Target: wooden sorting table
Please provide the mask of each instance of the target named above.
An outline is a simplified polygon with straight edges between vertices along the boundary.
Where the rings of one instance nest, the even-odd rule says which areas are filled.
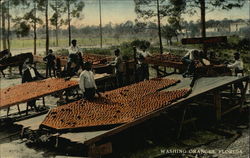
[[[192,101],[196,97],[200,95],[212,92],[214,95],[214,106],[216,113],[216,117],[218,121],[221,119],[221,116],[226,113],[221,111],[221,99],[220,94],[224,87],[237,83],[242,82],[246,82],[242,93],[241,100],[240,104],[235,106],[231,110],[236,108],[240,108],[243,106],[246,89],[249,81],[249,76],[242,77],[226,76],[222,77],[205,77],[201,78],[195,82],[194,86],[190,95],[175,102],[168,106],[150,113],[133,121],[107,130],[92,131],[76,132],[78,133],[73,132],[63,133],[54,134],[55,137],[60,138],[68,139],[73,142],[82,143],[89,147],[89,155],[107,154],[112,152],[112,143],[108,142],[98,146],[98,142],[99,142],[105,138],[105,141],[109,137],[114,135],[129,128],[137,125],[159,115],[166,110],[171,107],[179,106],[184,107],[189,105],[185,103]],[[175,90],[184,88],[188,88],[192,80],[189,78],[184,78],[180,75],[175,74],[166,77],[166,78],[179,79],[182,81],[180,83],[165,90]],[[178,135],[179,136],[182,126],[184,119],[185,112],[184,112],[180,124]],[[37,124],[41,123],[44,120],[38,120]]]
[[[2,89],[0,89],[0,97],[1,95],[0,102],[0,110],[8,107],[7,114],[8,117],[9,109],[11,106],[17,105],[18,109],[19,114],[20,113],[20,109],[19,104],[24,103],[28,101],[40,98],[43,98],[43,104],[45,107],[45,101],[44,97],[58,92],[67,90],[75,88],[77,88],[79,84],[79,77],[76,77],[66,81],[64,79],[58,78],[50,78],[43,80],[31,82],[28,82],[23,84],[15,85],[15,86]],[[110,77],[110,74],[103,73],[105,74],[95,74],[94,78],[95,78],[96,81],[101,81]],[[42,88],[38,90],[38,87],[48,87],[46,88]],[[57,87],[53,87],[53,85],[61,85]],[[19,92],[23,92],[25,93],[17,93],[17,89]],[[26,94],[25,91],[29,90]]]
[[[157,74],[159,77],[160,73],[163,73],[163,75],[168,75],[170,74],[166,72],[166,70],[162,71],[164,70],[159,69],[159,66],[161,66],[165,68],[167,67],[169,68],[173,68],[175,72],[169,73],[172,74],[178,71],[180,73],[186,71],[187,67],[186,65],[182,63],[181,58],[182,57],[169,54],[174,57],[174,59],[172,60],[170,59],[164,59],[165,56],[165,58],[169,55],[167,53],[166,55],[162,55],[162,59],[160,55],[156,56],[148,57],[145,59],[145,63],[153,65],[153,68],[157,70]],[[231,75],[231,72],[229,68],[222,64],[213,64],[205,66],[201,65],[203,64],[198,64],[200,65],[196,66],[196,73],[201,74],[203,74],[208,76],[212,76],[224,74],[227,75]]]
[[[106,59],[107,61],[111,61],[115,58],[111,56],[100,55],[96,54],[87,54],[83,55],[83,61],[86,56],[87,60],[87,61],[92,62],[90,58],[89,60],[89,57],[93,58],[97,57],[95,58],[100,58],[101,60]],[[97,60],[99,59],[95,59],[95,61],[93,63],[93,69],[97,70],[97,71],[101,69],[108,69],[110,66],[106,64],[102,63],[100,63],[102,62]],[[58,58],[59,58],[61,63],[61,66],[65,67],[67,64],[67,62],[68,56],[65,56],[59,55],[55,57]],[[37,63],[44,63],[43,58],[45,57],[41,56],[36,56],[38,55],[34,56],[34,62]],[[103,71],[102,72],[103,74]]]
[[[50,78],[48,79],[31,82],[29,82],[2,89],[1,89],[0,93],[1,97],[0,102],[0,109],[7,108],[8,108],[7,112],[7,116],[8,116],[8,112],[10,107],[16,105],[17,105],[19,114],[20,112],[19,104],[24,103],[28,101],[40,98],[43,98],[43,103],[45,106],[45,102],[44,97],[57,92],[77,87],[78,86],[78,82],[74,81],[66,81],[63,79],[54,78]],[[60,85],[58,86],[52,86],[54,85]]]

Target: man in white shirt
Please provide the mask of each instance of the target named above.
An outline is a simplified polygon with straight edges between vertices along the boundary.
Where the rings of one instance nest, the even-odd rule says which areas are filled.
[[[117,82],[117,86],[120,87],[123,85],[123,69],[122,56],[120,54],[120,49],[116,49],[114,52],[116,57],[114,61],[110,63],[111,65],[115,67],[115,73]]]
[[[138,80],[138,81],[142,81],[146,79],[148,80],[149,78],[149,68],[148,64],[144,62],[146,57],[152,56],[152,54],[147,51],[147,46],[143,45],[140,48],[140,50],[136,50],[137,54],[137,62],[138,60],[137,67],[137,72],[139,73],[136,73],[140,76],[137,76]]]
[[[96,92],[97,88],[95,81],[93,72],[91,71],[91,67],[92,67],[91,63],[87,62],[85,64],[85,70],[81,72],[80,77],[79,86],[84,95],[84,97],[88,100],[93,100]]]
[[[243,71],[244,65],[243,67],[243,62],[240,58],[240,53],[236,52],[235,54],[234,52],[234,56],[235,62],[231,64],[228,64],[227,67],[235,70],[235,75],[238,75],[238,73],[242,73],[243,75]],[[238,88],[242,90],[243,88],[244,87],[242,82],[238,83],[235,83],[234,86],[234,90],[236,93]]]
[[[190,50],[183,56],[182,60],[183,64],[187,65],[187,69],[185,73],[184,72],[183,77],[186,77],[188,75],[193,75],[193,74],[195,70],[195,60],[198,59],[199,53],[199,51],[197,50]]]
[[[68,51],[70,56],[71,53],[72,54],[76,54],[81,52],[78,46],[77,45],[77,40],[74,39],[70,42],[73,44],[69,47]]]
[[[235,54],[234,52],[234,56],[235,62],[227,65],[228,68],[235,69],[236,73],[238,71],[242,71],[243,69],[243,63],[241,59],[240,58],[240,53],[236,52]]]
[[[68,51],[69,53],[68,57],[67,70],[69,74],[73,74],[78,71],[80,67],[83,67],[83,61],[81,52],[78,46],[77,45],[77,40],[73,39],[71,43],[73,44],[69,47]],[[73,63],[74,65],[74,66],[72,65]]]

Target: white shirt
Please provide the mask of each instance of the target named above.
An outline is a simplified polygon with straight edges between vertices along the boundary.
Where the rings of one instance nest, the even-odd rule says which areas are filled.
[[[122,72],[123,72],[123,66],[122,62],[122,58],[119,54],[118,58],[117,56],[113,62],[111,62],[112,67],[113,66],[115,66],[115,73]]]
[[[72,44],[72,46],[70,46],[68,50],[69,54],[75,54],[79,52],[80,52],[80,50],[78,46],[75,46],[75,48]]]
[[[85,88],[93,88],[97,89],[97,87],[95,81],[93,72],[91,71],[89,71],[85,70],[81,72],[80,77],[79,86],[83,93],[84,91],[85,93]]]
[[[28,67],[30,73],[32,78],[35,78],[36,76],[34,69],[30,67]]]
[[[139,58],[141,54],[144,58],[151,56],[153,55],[147,51],[137,50],[137,58]],[[138,64],[142,64],[143,63],[139,60],[138,59]]]
[[[187,52],[184,56],[185,57],[189,57],[190,60],[194,60],[194,52],[193,54],[194,50],[191,50]]]
[[[235,60],[235,62],[231,64],[230,64],[226,67],[231,68],[237,68],[239,70],[243,70],[243,62],[239,59],[240,60]]]
[[[152,56],[152,54],[147,51],[143,51],[139,50],[138,52],[137,50],[138,56],[141,55],[145,58],[149,56]]]

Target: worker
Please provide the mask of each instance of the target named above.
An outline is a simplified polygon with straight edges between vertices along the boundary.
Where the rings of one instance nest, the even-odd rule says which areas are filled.
[[[83,94],[84,98],[86,98],[88,100],[93,100],[96,92],[97,88],[94,77],[94,73],[92,71],[92,64],[90,62],[86,62],[84,66],[84,68],[85,70],[81,72],[80,77],[79,86]],[[99,93],[98,94],[99,96]]]
[[[243,75],[243,71],[244,67],[243,61],[240,58],[240,54],[241,53],[238,52],[234,53],[234,59],[235,59],[234,63],[228,64],[227,67],[231,69],[234,69],[235,73],[236,76]],[[243,90],[243,83],[241,82],[237,83],[235,83],[234,86],[234,93],[236,93],[238,88],[241,90]]]
[[[47,56],[42,59],[45,61],[46,61],[46,77],[47,79],[48,75],[51,77],[52,77],[51,74],[51,70],[53,70],[53,74],[55,78],[56,77],[55,70],[55,60],[56,58],[54,54],[53,55],[53,51],[54,50],[50,49]]]
[[[240,53],[236,52],[235,54],[234,52],[234,59],[235,59],[234,63],[228,64],[227,67],[235,70],[235,73],[238,74],[238,72],[243,72],[243,63],[241,59],[240,58]]]
[[[37,69],[31,66],[31,61],[30,63],[29,59],[30,58],[26,59],[23,65],[22,76],[22,83],[35,81],[40,79],[44,79],[46,78],[42,76],[37,70]],[[36,106],[36,101],[35,99],[27,102],[27,107],[29,106],[33,108],[35,108],[36,111],[38,111],[37,107]]]
[[[181,60],[183,63],[184,64],[187,66],[187,70],[186,70],[184,74],[183,72],[183,77],[192,76],[195,70],[195,59],[196,61],[199,57],[199,51],[197,50],[191,50],[189,51],[185,54]]]
[[[83,61],[81,52],[78,46],[77,45],[77,40],[73,39],[71,43],[72,43],[72,44],[68,50],[69,54],[68,58],[67,69],[68,72],[71,76],[75,74],[79,69],[81,66],[83,69]]]
[[[139,55],[138,59],[137,57],[136,73],[136,81],[138,82],[143,81],[147,79],[148,79],[148,66],[149,65],[145,64],[145,59],[143,55]]]
[[[149,78],[149,67],[147,63],[145,63],[145,58],[153,55],[147,51],[147,46],[143,45],[141,45],[140,48],[140,50],[136,50],[137,54],[137,68],[138,72],[137,70],[139,76],[138,77],[138,81],[141,81],[146,79],[147,81]],[[141,75],[143,76],[140,76]]]
[[[116,57],[114,61],[109,64],[115,67],[115,72],[117,84],[118,87],[122,87],[123,85],[123,67],[122,58],[120,54],[120,49],[116,49],[114,52],[114,53]]]

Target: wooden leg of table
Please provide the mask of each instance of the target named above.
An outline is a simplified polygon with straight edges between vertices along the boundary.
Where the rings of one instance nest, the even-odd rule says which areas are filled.
[[[26,115],[28,115],[28,107],[30,106],[26,105]]]
[[[246,81],[246,83],[244,87],[243,88],[242,90],[241,88],[241,92],[240,105],[240,112],[242,110],[244,103],[246,99],[245,97],[248,85],[248,81]]]
[[[20,116],[21,114],[21,113],[19,104],[17,104],[18,112]]]
[[[221,100],[220,91],[215,91],[214,94],[214,103],[216,114],[216,120],[219,121],[221,120]]]
[[[156,66],[157,77],[160,77],[159,66]]]
[[[182,117],[180,121],[179,126],[177,137],[178,140],[180,137],[183,126],[183,125],[185,118],[187,108],[186,105],[183,109],[183,112]]]
[[[43,105],[45,108],[45,97],[42,97]]]
[[[8,107],[7,110],[7,118],[9,115],[10,107]]]
[[[57,148],[59,144],[59,133],[56,137],[55,147]]]

